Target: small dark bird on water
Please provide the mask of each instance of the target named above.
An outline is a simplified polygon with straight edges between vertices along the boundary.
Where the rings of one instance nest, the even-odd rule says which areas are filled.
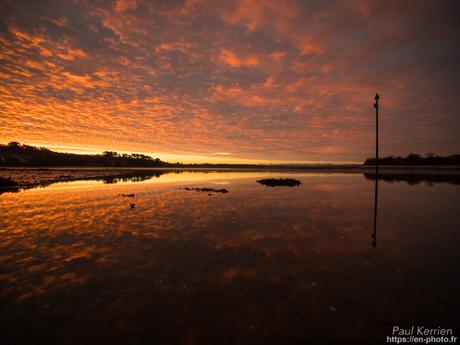
[[[135,207],[135,203],[130,203],[130,209],[136,208]]]

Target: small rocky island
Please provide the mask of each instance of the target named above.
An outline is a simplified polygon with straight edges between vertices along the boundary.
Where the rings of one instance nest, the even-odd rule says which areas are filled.
[[[276,179],[270,178],[272,179],[263,179],[256,181],[259,183],[263,185],[272,187],[281,186],[287,186],[291,187],[298,186],[302,183],[299,180],[287,178],[282,178]]]

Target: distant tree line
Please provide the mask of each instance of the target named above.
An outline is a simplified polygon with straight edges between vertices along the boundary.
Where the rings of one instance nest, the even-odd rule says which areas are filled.
[[[85,167],[149,167],[172,168],[180,167],[183,168],[229,168],[233,169],[237,168],[246,169],[251,168],[258,169],[262,168],[274,169],[281,168],[283,169],[322,168],[321,164],[317,166],[311,165],[293,165],[285,164],[281,165],[263,164],[211,164],[207,163],[195,164],[170,163],[159,160],[160,159],[141,154],[122,154],[112,151],[106,151],[101,154],[96,154],[92,155],[86,154],[63,153],[52,151],[46,148],[21,144],[17,142],[11,142],[6,145],[0,144],[0,166],[19,166],[42,167],[54,166]],[[406,157],[392,156],[379,158],[379,165],[460,165],[460,155],[453,155],[445,157],[429,153],[423,157],[418,154],[411,153]],[[375,158],[367,158],[363,165],[375,165]],[[328,167],[334,167],[333,164]]]
[[[0,166],[54,167],[142,167],[179,168],[232,168],[230,169],[240,168],[244,169],[251,168],[265,168],[272,167],[272,165],[240,164],[216,164],[204,163],[196,164],[170,163],[162,161],[158,158],[153,158],[149,156],[141,154],[122,154],[112,151],[105,151],[101,154],[84,154],[62,153],[53,151],[43,147],[38,147],[22,144],[18,142],[11,142],[6,145],[0,144]]]
[[[121,167],[171,167],[176,165],[161,161],[160,159],[141,154],[121,154],[111,151],[106,151],[101,154],[90,155],[86,154],[61,153],[52,151],[46,148],[24,145],[17,142],[11,142],[6,145],[0,144],[0,166],[82,166]]]
[[[384,157],[379,159],[379,165],[460,165],[460,155],[440,156],[433,153],[428,153],[424,156],[414,153],[412,153],[405,157],[393,156]],[[369,158],[365,160],[364,165],[376,165],[376,158]]]

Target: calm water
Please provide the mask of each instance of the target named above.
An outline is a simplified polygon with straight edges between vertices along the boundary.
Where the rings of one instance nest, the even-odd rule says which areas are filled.
[[[376,242],[373,246],[375,181],[358,174],[205,173],[166,174],[143,181],[106,184],[94,180],[52,184],[47,187],[0,195],[0,344],[228,344],[304,344],[322,342],[384,343],[393,326],[426,325],[455,328],[460,299],[460,236],[459,232],[460,186],[447,183],[409,185],[405,182],[379,181]],[[295,177],[303,182],[299,187],[267,187],[254,182],[261,177]],[[226,194],[182,190],[177,187],[206,187],[229,189]],[[130,209],[131,198],[120,197],[134,192],[135,208]]]

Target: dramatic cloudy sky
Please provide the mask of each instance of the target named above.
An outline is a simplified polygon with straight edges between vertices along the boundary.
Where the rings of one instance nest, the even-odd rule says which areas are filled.
[[[0,0],[0,142],[19,141],[68,151],[97,152],[108,150],[149,153],[169,160],[234,162],[244,160],[298,162],[315,161],[355,162],[373,154],[375,117],[372,103],[376,90],[381,94],[381,151],[384,155],[414,152],[448,154],[460,152],[460,1],[285,1],[244,0],[240,1],[175,0],[155,1],[128,0],[110,1],[75,0],[43,1]]]

